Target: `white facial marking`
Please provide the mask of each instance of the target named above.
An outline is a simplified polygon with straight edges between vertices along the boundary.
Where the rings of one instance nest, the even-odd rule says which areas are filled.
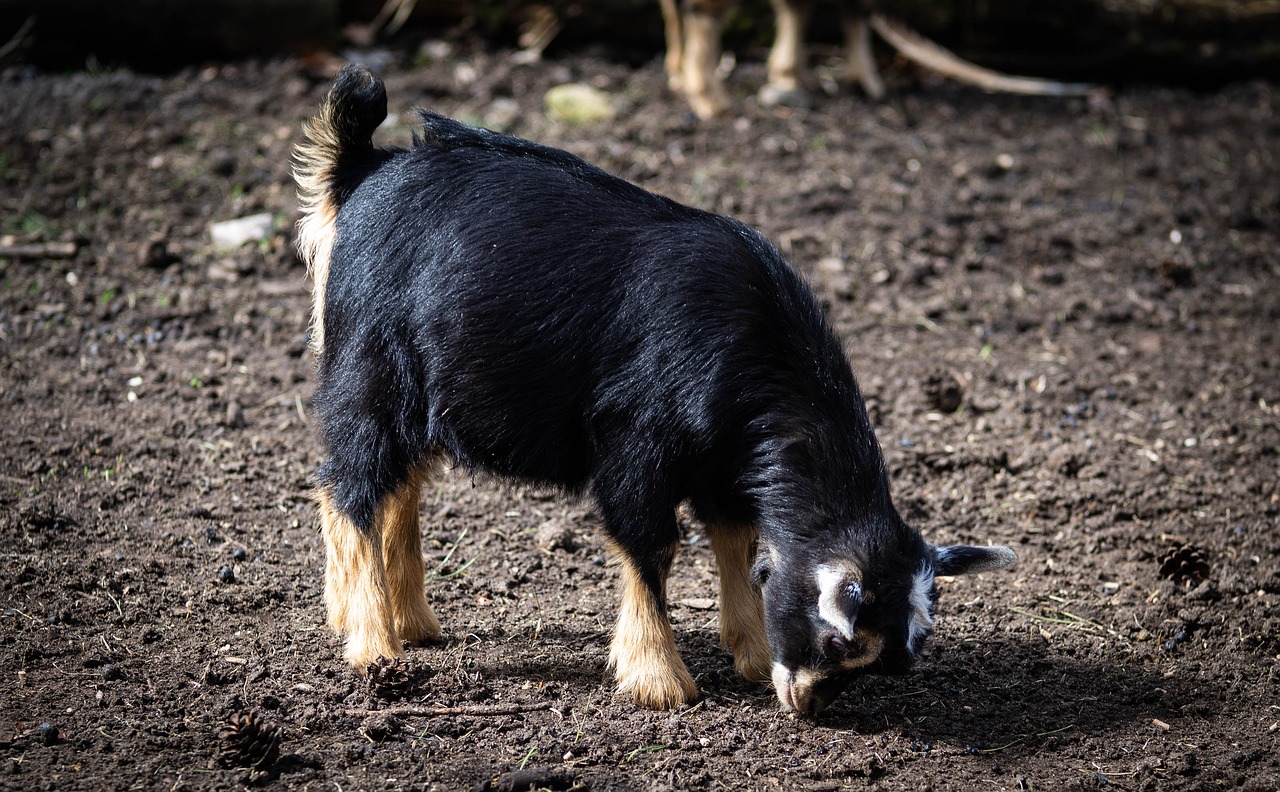
[[[794,693],[793,682],[793,675],[783,664],[775,662],[772,667],[772,679],[778,699],[785,709],[792,710],[797,709]]]
[[[912,587],[909,597],[911,612],[908,625],[908,649],[913,655],[917,653],[919,644],[929,630],[933,622],[930,612],[932,590],[934,583],[934,571],[931,565],[927,562],[922,565],[913,578]]]
[[[821,564],[817,569],[816,575],[819,589],[818,610],[819,616],[834,627],[847,640],[852,641],[854,637],[854,626],[840,603],[842,589],[850,578],[849,569]]]

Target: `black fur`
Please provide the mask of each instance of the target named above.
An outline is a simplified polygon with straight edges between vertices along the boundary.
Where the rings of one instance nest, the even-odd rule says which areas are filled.
[[[380,502],[439,450],[464,467],[593,494],[611,538],[632,558],[660,604],[667,556],[678,539],[674,508],[687,499],[703,521],[758,526],[768,636],[776,659],[803,667],[830,665],[828,631],[816,616],[813,568],[830,556],[853,559],[863,571],[859,619],[905,643],[907,588],[932,549],[894,511],[883,459],[848,360],[806,284],[761,235],[738,221],[690,208],[617,179],[570,154],[422,112],[422,132],[405,151],[348,145],[335,177],[336,233],[324,298],[324,339],[314,405],[330,456],[317,475],[358,528],[370,531]],[[332,99],[353,105],[363,134],[378,99],[357,80],[339,78]]]

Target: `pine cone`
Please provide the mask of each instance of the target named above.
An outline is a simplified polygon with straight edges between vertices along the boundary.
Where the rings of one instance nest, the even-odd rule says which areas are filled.
[[[368,689],[372,692],[379,693],[385,693],[399,690],[407,687],[411,680],[410,667],[409,663],[402,658],[392,658],[380,657],[375,661],[367,664],[366,669]]]
[[[256,712],[234,714],[228,723],[219,733],[219,737],[223,744],[221,757],[224,763],[229,765],[260,768],[272,764],[278,758],[280,734],[276,726],[261,719]]]
[[[1160,557],[1159,577],[1173,580],[1175,584],[1182,585],[1191,588],[1208,578],[1211,570],[1210,564],[1199,548],[1188,544],[1176,544]]]

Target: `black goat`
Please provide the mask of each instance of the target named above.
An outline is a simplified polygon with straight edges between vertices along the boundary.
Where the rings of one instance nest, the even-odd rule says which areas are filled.
[[[386,115],[386,89],[372,71],[351,65],[340,74],[297,152],[303,218],[298,239],[315,281],[314,337],[319,357],[315,410],[330,456],[318,472],[320,510],[327,553],[325,596],[331,627],[347,637],[346,658],[358,668],[379,657],[403,655],[402,642],[434,638],[441,629],[425,595],[417,502],[424,483],[444,457],[463,467],[594,494],[622,569],[621,605],[610,655],[619,687],[643,706],[667,708],[695,698],[698,691],[677,650],[666,614],[665,585],[679,542],[675,508],[686,500],[706,527],[720,570],[721,634],[745,678],[773,682],[783,706],[811,713],[825,707],[859,667],[905,668],[933,622],[934,576],[1009,566],[1015,558],[1008,548],[932,547],[899,517],[891,502],[884,463],[848,362],[807,287],[764,237],[737,221],[689,208],[619,180],[567,153],[422,112],[422,130],[409,151],[374,148],[371,135]]]

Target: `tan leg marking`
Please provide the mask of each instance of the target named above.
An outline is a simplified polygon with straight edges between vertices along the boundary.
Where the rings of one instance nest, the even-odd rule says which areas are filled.
[[[763,602],[759,591],[751,580],[750,571],[753,561],[752,551],[757,532],[752,526],[708,526],[708,533],[719,569],[721,638],[723,645],[733,653],[735,667],[744,678],[754,683],[767,683],[772,677],[772,657],[764,626]]]
[[[725,9],[692,7],[685,14],[685,45],[683,51],[683,86],[690,105],[697,116],[704,119],[711,118],[726,110],[730,104],[726,90],[716,71],[721,57],[721,36]]]
[[[618,691],[632,694],[636,705],[654,709],[668,709],[696,698],[698,694],[697,686],[676,649],[672,628],[664,612],[629,558],[615,547],[615,555],[621,559],[621,603],[608,663],[615,671]],[[665,588],[666,569],[662,581]]]
[[[793,103],[804,94],[808,66],[804,37],[811,10],[810,4],[801,0],[772,0],[776,24],[776,35],[767,63],[768,83],[760,93],[761,101],[766,104],[778,104]]]
[[[879,75],[873,54],[870,30],[865,12],[860,10],[847,9],[842,18],[847,48],[845,78],[850,83],[859,83],[869,98],[880,101],[885,94],[885,86]]]
[[[664,65],[670,91],[681,92],[684,38],[679,0],[660,0],[663,17],[666,48]]]
[[[404,654],[394,622],[381,541],[376,533],[364,534],[333,504],[331,493],[322,490],[319,496],[322,531],[326,547],[326,568],[324,594],[330,626],[338,635],[347,635],[346,660],[358,670],[363,671],[366,665],[380,657],[400,657]]]
[[[419,474],[385,501],[379,522],[381,530],[383,555],[385,559],[393,620],[400,638],[411,643],[419,643],[440,637],[439,620],[427,601],[424,587],[425,567],[422,553],[419,510],[419,499],[425,476]]]

